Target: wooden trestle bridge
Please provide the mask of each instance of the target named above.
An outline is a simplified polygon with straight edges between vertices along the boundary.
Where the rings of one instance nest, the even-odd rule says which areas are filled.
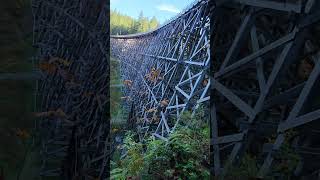
[[[109,41],[111,55],[119,59],[121,67],[121,75],[126,85],[122,90],[127,99],[126,107],[135,115],[135,128],[142,141],[149,136],[166,140],[179,124],[180,117],[183,112],[189,110],[193,112],[202,104],[210,113],[212,174],[222,179],[229,171],[229,164],[237,165],[247,153],[258,158],[259,177],[264,177],[273,172],[273,164],[283,163],[281,152],[283,146],[288,146],[298,154],[299,160],[293,173],[297,178],[304,177],[311,179],[319,179],[320,157],[320,105],[319,84],[320,64],[319,60],[320,34],[320,2],[315,0],[201,0],[197,1],[176,17],[154,31],[138,34],[122,36],[108,36],[109,28],[107,13],[108,6],[102,1],[33,0],[35,27],[34,43],[39,48],[38,59],[43,64],[45,77],[40,81],[39,90],[42,111],[54,111],[56,116],[43,118],[38,124],[42,139],[43,167],[42,176],[59,176],[69,180],[75,177],[106,179],[110,152],[108,115],[106,115],[109,90],[108,78],[109,58]],[[60,59],[68,59],[67,63]]]

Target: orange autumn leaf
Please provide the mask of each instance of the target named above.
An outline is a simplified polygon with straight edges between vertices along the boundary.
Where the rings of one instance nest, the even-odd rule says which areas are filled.
[[[16,135],[21,139],[27,139],[31,137],[31,136],[27,130],[18,128],[18,129],[15,130]]]
[[[66,116],[65,112],[60,108],[58,108],[55,113],[56,116],[65,118]]]
[[[84,92],[83,95],[84,96],[88,98],[93,95],[95,94],[92,92]]]
[[[55,113],[55,111],[48,111],[46,112],[41,112],[35,113],[35,116],[38,117],[46,117],[53,116]]]
[[[45,71],[50,74],[51,74],[55,73],[57,69],[56,65],[45,62],[46,63],[40,63],[39,65],[39,69],[43,70],[41,71]]]
[[[169,100],[165,99],[160,102],[162,107],[164,107],[168,106],[169,102]]]
[[[302,63],[301,61],[298,67],[298,74],[297,72],[299,78],[306,80],[309,76],[310,75],[312,70],[313,70],[314,65],[312,64],[308,58],[306,58],[302,60]]]
[[[158,69],[152,68],[150,72],[151,73],[149,73],[145,76],[146,78],[147,79],[152,82],[157,82],[158,79],[160,79],[159,74],[160,76],[160,69]],[[162,76],[161,78],[162,79]]]
[[[61,64],[63,64],[65,66],[69,66],[71,64],[70,61],[68,61],[62,58],[56,57],[52,57],[49,61],[49,63],[58,62]]]
[[[148,109],[146,112],[150,113],[155,112],[158,110],[155,108],[150,108],[152,109]]]
[[[128,86],[132,86],[132,81],[130,80],[124,80],[123,84]]]
[[[44,112],[40,112],[33,114],[37,117],[48,117],[53,116],[62,118],[66,118],[67,117],[64,111],[60,108],[59,107],[56,111],[52,111],[52,110],[50,111]]]
[[[205,79],[203,82],[203,86],[206,86],[208,83],[208,79]]]
[[[151,119],[151,122],[155,123],[159,123],[160,121],[160,120],[157,116],[153,116]]]

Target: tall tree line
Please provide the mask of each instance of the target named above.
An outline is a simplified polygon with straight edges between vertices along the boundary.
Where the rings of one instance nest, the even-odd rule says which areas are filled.
[[[135,19],[129,16],[120,13],[115,10],[111,10],[110,13],[110,33],[113,35],[122,35],[131,34],[149,31],[149,30],[156,29],[159,25],[159,23],[156,17],[151,17],[153,18],[149,19],[146,17],[144,17],[143,12],[140,12],[138,19]]]

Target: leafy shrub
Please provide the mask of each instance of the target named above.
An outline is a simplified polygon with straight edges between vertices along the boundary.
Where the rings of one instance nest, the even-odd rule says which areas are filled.
[[[210,130],[205,115],[202,108],[192,117],[190,112],[185,112],[181,117],[179,125],[166,141],[161,140],[151,137],[143,143],[136,141],[136,135],[133,133],[127,133],[124,143],[124,147],[127,151],[127,155],[116,163],[113,163],[113,169],[111,175],[113,179],[121,180],[130,177],[134,177],[137,179],[192,179],[209,179],[210,174],[209,171],[209,134]],[[279,179],[279,177],[286,179],[291,179],[294,170],[299,161],[299,156],[290,145],[289,140],[295,136],[295,132],[286,132],[287,139],[281,147],[278,154],[275,158],[275,162],[271,169],[272,173],[264,179]],[[257,175],[261,164],[254,155],[246,153],[238,165],[227,165],[224,167],[229,169],[227,174],[225,175],[225,179],[258,179]]]
[[[229,170],[227,171],[230,172],[226,175],[226,179],[240,179],[238,178],[245,179],[255,179],[258,173],[258,169],[257,162],[255,157],[248,155],[250,154],[245,154],[240,163],[238,166],[228,166]]]
[[[264,179],[268,180],[279,179],[294,179],[293,174],[294,171],[299,162],[300,158],[297,153],[291,145],[290,141],[297,135],[297,131],[290,130],[285,133],[286,138],[280,149],[275,153],[274,158],[273,164],[271,167],[270,172]],[[260,168],[256,157],[252,156],[246,153],[241,162],[238,166],[227,165],[227,168],[230,168],[227,175],[225,179],[253,179],[257,178],[259,168]],[[274,143],[274,140],[270,141]]]
[[[143,179],[151,179],[156,177],[158,179],[171,179],[175,178],[186,179],[209,179],[209,175],[210,175],[208,167],[209,157],[209,128],[206,122],[201,119],[204,118],[197,114],[193,117],[191,117],[191,113],[187,112],[181,117],[181,126],[177,126],[176,130],[169,136],[168,142],[150,137],[144,144],[135,141],[135,135],[132,133],[128,133],[125,138],[124,147],[127,152],[126,156],[122,159],[120,163],[113,163],[116,164],[111,173],[111,179],[124,179],[127,177],[143,177]]]

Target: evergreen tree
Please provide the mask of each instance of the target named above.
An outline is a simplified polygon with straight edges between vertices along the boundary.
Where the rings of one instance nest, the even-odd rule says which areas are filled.
[[[149,29],[156,29],[159,25],[159,23],[155,16],[153,16],[150,21],[149,25]]]
[[[139,14],[138,21],[137,22],[138,28],[138,32],[144,32],[143,28],[143,24],[144,18],[142,10]]]
[[[110,13],[110,33],[113,35],[118,35],[133,34],[137,33],[146,32],[150,30],[155,29],[158,27],[159,23],[156,17],[152,17],[151,20],[144,16],[142,10],[139,14],[138,19],[135,19],[129,16],[124,15],[120,13],[116,10],[111,10]]]

